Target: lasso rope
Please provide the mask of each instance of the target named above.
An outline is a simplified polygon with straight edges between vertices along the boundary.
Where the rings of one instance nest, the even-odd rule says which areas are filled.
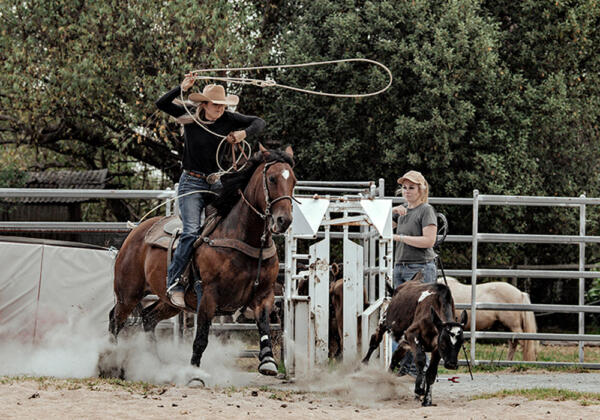
[[[246,85],[254,85],[262,88],[267,87],[276,87],[314,95],[342,98],[355,98],[375,96],[384,92],[391,87],[393,76],[389,68],[377,61],[363,58],[354,58],[286,65],[277,65],[246,67],[200,69],[189,72],[195,80],[213,80]],[[296,68],[337,64],[347,62],[363,62],[381,67],[389,75],[389,80],[386,86],[374,92],[355,94],[349,94],[331,93],[299,88],[278,83],[273,80],[267,80],[237,77],[203,76],[198,75],[199,73],[216,72],[245,71],[273,69]],[[237,144],[232,144],[231,148],[240,147],[239,157],[235,160],[235,151],[231,150],[234,158],[231,167],[227,169],[222,168],[219,159],[220,150],[225,141],[227,136],[216,133],[211,130],[190,111],[183,96],[183,89],[181,89],[181,104],[193,121],[205,130],[220,139],[215,158],[220,171],[210,175],[220,176],[233,170],[241,170],[245,165],[237,169],[237,163],[244,157],[251,156],[251,145],[244,140]],[[180,197],[191,194],[205,192],[217,194],[208,190],[202,190],[188,193],[171,198],[150,210],[139,220],[138,225],[150,214],[162,206]],[[135,223],[128,221],[126,225],[130,228],[136,227]],[[245,149],[249,150],[247,155]]]
[[[393,80],[393,76],[389,68],[377,61],[363,58],[354,58],[286,65],[277,65],[246,67],[201,69],[190,71],[187,76],[191,76],[196,80],[214,80],[232,83],[236,84],[253,85],[261,87],[278,87],[304,93],[325,96],[344,98],[356,98],[374,96],[384,92],[391,86]],[[303,89],[287,85],[277,83],[273,80],[267,80],[235,77],[203,76],[198,75],[198,73],[216,72],[245,71],[269,69],[275,69],[309,67],[343,63],[347,62],[363,62],[376,65],[385,70],[389,77],[389,81],[385,87],[377,91],[359,94],[343,94],[323,92],[314,90]],[[227,136],[221,135],[212,131],[189,110],[183,97],[183,89],[181,89],[181,103],[188,114],[195,123],[211,134],[221,139],[216,154],[216,162],[220,172],[215,173],[219,176],[232,170],[241,170],[245,164],[239,169],[237,169],[237,164],[243,156],[251,156],[251,145],[243,139],[240,148],[241,153],[238,159],[233,159],[232,166],[227,169],[222,168],[219,159],[219,152]],[[232,144],[232,152],[234,156],[236,144]],[[246,148],[248,149],[247,155],[244,153]]]
[[[172,198],[166,200],[162,203],[156,206],[143,215],[141,219],[137,222],[127,221],[127,228],[132,229],[140,224],[152,213],[159,208],[181,197],[193,194],[200,193],[208,193],[218,195],[218,194],[212,191],[208,190],[196,190],[184,194],[178,195]]]
[[[350,59],[344,59],[304,63],[299,64],[283,65],[258,66],[252,67],[224,68],[203,69],[195,70],[188,73],[194,75],[194,79],[207,80],[215,80],[240,84],[250,84],[262,87],[278,87],[304,93],[341,98],[354,98],[374,96],[384,92],[391,86],[393,79],[392,73],[390,69],[378,61],[362,58],[354,58]],[[383,88],[377,91],[359,94],[345,94],[331,93],[299,88],[287,85],[280,84],[272,80],[266,80],[246,78],[221,77],[217,76],[200,76],[196,73],[231,71],[274,69],[293,68],[317,66],[343,63],[345,62],[363,62],[376,65],[385,70],[389,77],[388,84]]]

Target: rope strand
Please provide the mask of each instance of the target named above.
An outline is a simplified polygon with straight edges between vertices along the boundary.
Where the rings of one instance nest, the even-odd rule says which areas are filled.
[[[286,65],[275,65],[248,67],[226,68],[200,69],[191,71],[189,74],[193,74],[195,79],[206,80],[214,80],[242,84],[250,84],[262,87],[278,87],[304,93],[341,98],[354,98],[374,96],[385,92],[391,85],[393,80],[393,76],[390,69],[378,61],[362,58],[355,58],[351,59],[344,59]],[[382,68],[386,72],[389,77],[389,81],[385,87],[377,91],[359,94],[343,94],[323,92],[314,90],[304,89],[278,83],[273,80],[267,80],[233,77],[205,76],[195,75],[198,73],[232,71],[274,69],[293,68],[317,66],[343,63],[345,62],[363,62],[375,65]]]

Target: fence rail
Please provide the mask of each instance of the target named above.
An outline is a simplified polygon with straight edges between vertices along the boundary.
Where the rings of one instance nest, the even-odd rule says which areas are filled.
[[[474,321],[478,310],[523,310],[579,314],[578,334],[519,334],[518,339],[532,339],[567,340],[579,342],[579,365],[596,366],[595,364],[584,363],[583,342],[600,342],[600,336],[585,334],[584,313],[600,313],[600,307],[584,305],[585,279],[600,278],[600,272],[585,270],[585,244],[600,244],[600,236],[587,236],[585,231],[586,219],[586,206],[600,205],[600,198],[574,197],[546,197],[499,195],[487,195],[475,191],[472,198],[432,197],[428,200],[431,204],[468,206],[472,208],[473,229],[471,235],[447,235],[447,242],[471,243],[472,254],[471,269],[445,269],[448,275],[459,277],[470,277],[473,288],[473,301],[471,305],[456,305],[471,310]],[[578,305],[507,305],[474,302],[476,283],[479,277],[498,277],[579,279]],[[479,210],[488,206],[533,206],[578,208],[580,212],[580,235],[553,235],[479,232]],[[478,268],[478,243],[511,243],[579,245],[579,267],[574,270],[534,270]],[[83,190],[67,189],[14,189],[0,188],[0,200],[10,204],[16,198],[51,197],[101,199],[156,199],[166,201],[174,198],[177,193],[173,190],[103,190],[87,189]],[[404,200],[396,197],[385,197],[383,179],[377,184],[371,181],[299,181],[296,190],[299,194],[308,191],[318,194],[354,195],[389,198],[397,205]],[[0,232],[65,231],[127,232],[129,228],[125,222],[16,222],[0,222]],[[476,322],[472,322],[471,339],[471,359],[475,359],[475,344],[477,338],[516,338],[516,334],[481,332],[473,330]],[[360,238],[360,233],[351,232],[348,236]],[[166,205],[167,215],[170,211],[170,206]],[[333,238],[339,232],[330,232]]]

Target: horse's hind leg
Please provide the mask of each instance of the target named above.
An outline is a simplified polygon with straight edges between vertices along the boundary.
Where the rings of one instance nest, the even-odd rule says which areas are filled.
[[[161,321],[172,317],[179,313],[180,309],[174,307],[164,302],[160,301],[157,301],[142,310],[142,317],[143,327],[145,332],[154,335],[154,331],[157,324]]]
[[[514,339],[513,339],[509,341],[509,349],[507,357],[507,360],[512,361],[518,345],[519,341]]]
[[[127,299],[124,301],[118,301],[109,314],[109,330],[112,336],[115,341],[117,336],[122,329],[126,322],[127,318],[141,299]]]
[[[269,308],[265,305],[260,305],[255,311],[255,316],[260,338],[260,347],[259,358],[260,362],[258,370],[263,375],[273,376],[277,374],[277,365],[273,356],[270,334],[269,313]]]

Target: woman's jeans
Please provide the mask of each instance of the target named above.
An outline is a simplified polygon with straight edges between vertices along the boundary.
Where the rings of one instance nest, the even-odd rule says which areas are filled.
[[[419,272],[423,272],[424,276],[423,283],[435,283],[437,280],[437,270],[435,262],[432,261],[427,263],[407,264],[395,264],[393,274],[394,289],[405,282],[410,280]],[[409,351],[404,357],[400,364],[400,374],[404,374],[409,373],[416,376],[416,367],[414,363],[414,355]],[[393,340],[392,343],[392,351],[394,353],[398,346],[397,342]]]
[[[400,263],[395,264],[393,272],[393,283],[395,288],[414,277],[418,272],[423,272],[424,276],[424,283],[435,283],[437,280],[437,270],[435,262],[432,261],[427,263],[422,263],[406,264]]]
[[[205,206],[206,195],[201,193],[193,193],[178,198],[178,203],[180,215],[183,225],[182,233],[179,239],[179,242],[173,254],[172,260],[167,272],[167,288],[173,285],[174,282],[179,279],[191,257],[194,250],[194,244],[200,235],[202,211]],[[198,191],[214,190],[218,188],[218,184],[210,185],[204,180],[184,173],[180,177],[177,193],[180,196],[191,192]]]

